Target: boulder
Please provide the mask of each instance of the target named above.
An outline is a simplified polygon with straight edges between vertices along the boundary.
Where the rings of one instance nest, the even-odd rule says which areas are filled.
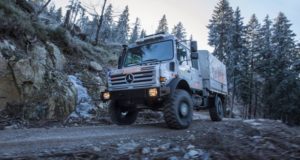
[[[49,56],[50,56],[49,60],[51,60],[53,64],[53,67],[58,70],[61,71],[64,69],[64,66],[66,62],[66,60],[63,54],[62,55],[58,47],[52,43],[48,42],[47,44],[48,46]]]
[[[90,69],[91,69],[95,71],[102,71],[103,69],[101,65],[94,61],[92,61],[92,63],[91,61],[89,65]]]
[[[56,84],[54,84],[53,88],[58,89],[59,87],[59,89],[62,94],[57,93],[57,91],[53,90],[51,92],[47,101],[48,108],[47,113],[47,119],[57,119],[61,120],[68,116],[69,114],[75,110],[77,93],[75,86],[73,84],[65,82],[61,83],[57,83],[56,81]]]

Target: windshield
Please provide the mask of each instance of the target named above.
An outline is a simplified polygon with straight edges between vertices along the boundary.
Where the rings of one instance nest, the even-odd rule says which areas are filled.
[[[126,67],[130,66],[137,65],[149,62],[157,62],[172,59],[173,57],[173,46],[172,41],[163,41],[165,42],[161,42],[143,45],[137,47],[131,48],[129,48],[126,55],[125,60],[124,66]]]

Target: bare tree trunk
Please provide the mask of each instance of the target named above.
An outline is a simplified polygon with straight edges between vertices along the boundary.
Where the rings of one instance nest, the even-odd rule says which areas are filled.
[[[66,15],[65,22],[64,23],[64,27],[67,28],[68,28],[70,19],[71,11],[72,10],[67,10]]]
[[[230,118],[233,118],[233,112],[234,104],[235,96],[236,84],[236,80],[234,72],[233,74],[233,87],[231,100],[230,113]]]
[[[99,35],[103,20],[104,9],[105,9],[106,4],[107,0],[104,0],[104,3],[102,9],[101,14],[98,25],[96,33],[95,43],[97,46],[99,39]]]
[[[76,4],[75,7],[75,11],[74,9],[75,13],[73,21],[73,25],[74,24],[76,23],[76,19],[79,11],[80,6],[80,2]]]
[[[49,4],[51,1],[52,0],[48,0],[41,9],[37,12],[35,16],[38,17],[40,13],[41,14]]]
[[[244,110],[243,115],[244,113],[243,117],[244,119],[248,119],[248,105],[246,103],[243,108]]]
[[[257,112],[258,98],[258,91],[257,84],[255,81],[255,85],[254,96],[255,94],[254,101],[254,106],[253,115],[255,119],[257,116]]]

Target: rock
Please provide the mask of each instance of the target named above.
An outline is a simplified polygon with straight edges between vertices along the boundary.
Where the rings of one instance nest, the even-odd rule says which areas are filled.
[[[175,156],[171,156],[173,157],[169,157],[168,160],[177,160],[179,159]]]
[[[100,152],[101,150],[101,148],[95,146],[91,148],[93,149],[92,150],[96,152]]]
[[[153,149],[152,147],[152,151],[155,153],[157,153],[159,149],[158,147],[154,147]]]
[[[21,94],[14,80],[14,77],[10,67],[7,60],[2,56],[1,51],[0,53],[0,95],[0,111],[2,111],[7,105],[7,103],[16,104],[20,103],[21,99]]]
[[[194,135],[193,134],[189,136],[188,139],[188,140],[192,140],[192,141],[196,139]]]
[[[190,144],[189,146],[188,144],[187,150],[190,150],[195,148],[195,146]]]
[[[48,42],[46,44],[37,42],[30,45],[30,48],[23,48],[19,48],[20,46],[15,45],[8,40],[1,39],[0,42],[0,112],[6,108],[12,108],[10,110],[16,112],[11,114],[24,114],[21,116],[26,119],[39,120],[50,119],[63,120],[75,109],[77,97],[77,92],[73,85],[67,81],[67,76],[63,71],[66,59],[57,46],[52,43]],[[96,63],[92,63],[95,69],[102,70],[102,66]],[[17,111],[16,106],[21,106],[21,110]],[[102,83],[100,76],[97,82]]]
[[[202,157],[201,155],[202,160],[210,160],[210,154],[208,153],[203,153]]]
[[[178,152],[182,150],[179,146],[175,146],[177,147],[172,148],[173,151]]]
[[[159,146],[159,151],[166,151],[170,149],[171,145],[170,143],[167,143]]]
[[[103,83],[103,81],[101,77],[97,76],[96,78],[95,76],[95,80],[97,84],[102,85]]]
[[[101,65],[94,61],[93,61],[91,62],[90,62],[89,66],[92,70],[97,71],[102,71],[103,69]]]
[[[136,150],[139,145],[138,144],[134,142],[129,142],[131,143],[127,143],[120,145],[119,146],[117,149],[119,154],[123,154],[134,151],[135,150]]]
[[[77,92],[75,86],[71,83],[67,83],[67,81],[61,81],[59,80],[55,83],[53,83],[53,88],[59,89],[60,92],[64,94],[57,94],[55,93],[59,92],[54,90],[49,93],[49,97],[47,103],[48,104],[47,119],[63,119],[69,115],[69,114],[75,110],[76,103],[77,99]],[[61,83],[58,82],[60,81]]]
[[[6,50],[15,51],[16,50],[16,46],[9,41],[8,40],[4,40],[1,42],[0,40],[0,50]]]
[[[202,156],[204,152],[202,150],[198,149],[199,150],[191,150],[187,153],[184,155],[184,159],[188,159],[195,158]]]
[[[35,79],[35,73],[32,66],[31,65],[31,60],[29,59],[22,59],[16,62],[16,63],[12,65],[13,72],[15,79],[16,82],[19,88],[20,88],[24,87],[21,85],[26,84],[34,84],[36,83]],[[36,79],[39,83],[40,82],[43,80],[41,79]],[[41,77],[41,75],[36,75],[39,77]],[[30,94],[29,92],[28,94]]]
[[[5,126],[4,129],[7,130],[18,129],[19,128],[18,125],[14,124],[10,126]]]
[[[50,58],[47,58],[51,60],[55,69],[60,70],[60,71],[64,69],[64,66],[66,62],[66,60],[63,54],[62,55],[58,47],[52,43],[48,42],[47,44],[48,46],[49,54]]]
[[[149,147],[146,147],[142,149],[142,154],[149,154],[151,150]]]

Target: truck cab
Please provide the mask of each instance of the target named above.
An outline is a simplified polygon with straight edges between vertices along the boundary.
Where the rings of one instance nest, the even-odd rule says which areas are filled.
[[[201,109],[206,108],[210,109],[212,120],[219,121],[222,119],[224,110],[223,104],[227,93],[227,85],[224,80],[221,85],[226,89],[216,90],[209,90],[213,87],[207,88],[206,86],[210,85],[210,79],[202,76],[208,72],[201,72],[202,66],[204,70],[211,70],[204,65],[209,65],[208,58],[206,64],[202,64],[199,58],[202,54],[197,49],[197,43],[193,42],[181,41],[177,39],[172,35],[161,33],[145,37],[128,46],[124,45],[122,54],[120,56],[117,69],[110,71],[107,75],[107,91],[101,93],[102,100],[109,101],[109,111],[113,122],[120,125],[128,125],[134,123],[140,110],[147,109],[151,109],[157,111],[163,111],[165,121],[170,128],[179,129],[183,129],[189,127],[192,121],[193,109]],[[226,79],[226,68],[224,75]],[[212,75],[205,75],[210,77]]]

